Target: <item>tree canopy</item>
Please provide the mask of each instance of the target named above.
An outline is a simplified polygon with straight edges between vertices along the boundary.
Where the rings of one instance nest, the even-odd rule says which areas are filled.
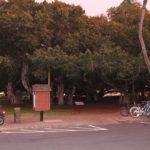
[[[45,2],[38,3],[33,0],[0,0],[0,68],[1,90],[7,90],[8,98],[14,103],[19,101],[15,97],[16,90],[26,90],[31,94],[31,85],[35,83],[47,83],[47,75],[49,71],[51,75],[51,88],[56,89],[62,98],[60,104],[64,103],[62,95],[64,91],[68,91],[73,94],[75,88],[80,89],[89,93],[94,93],[98,89],[108,87],[118,88],[123,90],[126,80],[130,84],[133,80],[138,84],[142,82],[145,84],[149,79],[143,59],[141,55],[141,50],[140,43],[138,39],[138,24],[140,19],[141,5],[133,1],[124,0],[119,7],[109,8],[107,17],[103,15],[99,16],[91,17],[86,16],[84,11],[81,6],[70,5],[59,1],[55,1],[51,3]],[[145,21],[143,29],[144,38],[148,51],[150,48],[150,27],[150,15],[149,11],[146,11]]]

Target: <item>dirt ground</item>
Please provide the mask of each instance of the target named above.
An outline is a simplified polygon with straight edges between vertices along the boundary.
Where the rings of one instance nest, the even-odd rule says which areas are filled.
[[[149,119],[145,117],[137,118],[133,118],[129,116],[127,117],[123,117],[120,115],[120,111],[119,106],[113,105],[104,105],[96,104],[96,103],[91,105],[91,104],[87,106],[83,106],[80,110],[76,107],[73,108],[73,113],[69,114],[70,115],[54,116],[50,116],[44,115],[44,121],[42,122],[40,122],[40,115],[27,114],[22,116],[21,117],[21,123],[14,123],[14,117],[15,116],[11,115],[6,116],[5,123],[4,125],[0,126],[0,131],[7,130],[27,129],[35,129],[49,127],[64,127],[75,126],[94,125],[105,125],[114,124],[127,123],[125,122],[131,123],[137,121],[150,121],[150,119]],[[64,109],[68,109],[66,108],[61,108]]]

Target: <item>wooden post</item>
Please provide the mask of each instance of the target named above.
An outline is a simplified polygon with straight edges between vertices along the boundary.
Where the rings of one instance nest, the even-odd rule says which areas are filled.
[[[49,85],[49,87],[51,87],[51,85],[50,85],[50,72],[48,72],[48,85]],[[51,98],[50,98],[50,107],[51,107]],[[51,95],[51,91],[50,91],[50,95]],[[51,96],[50,97],[51,97]]]
[[[44,116],[44,112],[42,111],[40,111],[40,121],[43,121]]]
[[[50,85],[50,72],[48,72],[48,85]]]
[[[20,107],[16,107],[15,109],[14,107],[14,123],[21,123],[21,111]]]

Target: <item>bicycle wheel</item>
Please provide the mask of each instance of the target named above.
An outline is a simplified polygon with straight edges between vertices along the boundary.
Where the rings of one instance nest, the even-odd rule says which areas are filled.
[[[131,107],[130,112],[131,116],[134,117],[139,117],[140,115],[140,108],[135,106],[136,107]]]
[[[4,123],[4,118],[0,117],[0,125],[3,125]]]
[[[146,104],[144,110],[146,113],[147,118],[150,118],[150,105],[148,103],[147,106]]]
[[[150,112],[146,112],[147,119],[148,118],[150,118]]]
[[[124,106],[120,108],[120,112],[121,116],[126,117],[129,115],[129,111],[128,107]]]

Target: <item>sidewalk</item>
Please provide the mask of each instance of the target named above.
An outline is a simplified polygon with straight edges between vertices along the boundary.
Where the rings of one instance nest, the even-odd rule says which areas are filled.
[[[97,114],[87,113],[82,113],[78,114],[78,113],[73,114],[64,116],[44,116],[44,121],[42,122],[38,121],[40,120],[40,116],[36,115],[32,116],[34,115],[27,116],[29,115],[22,116],[21,121],[21,123],[14,123],[13,116],[14,115],[8,116],[7,115],[6,120],[4,125],[0,126],[0,131],[14,130],[25,129],[37,129],[49,127],[50,128],[59,128],[64,127],[62,128],[79,126],[92,125],[101,125],[101,126],[105,125],[116,124],[127,123],[131,123],[139,121],[150,121],[150,119],[149,119],[145,117],[138,118],[126,117],[122,117],[119,112],[119,110],[112,110],[114,111]]]

